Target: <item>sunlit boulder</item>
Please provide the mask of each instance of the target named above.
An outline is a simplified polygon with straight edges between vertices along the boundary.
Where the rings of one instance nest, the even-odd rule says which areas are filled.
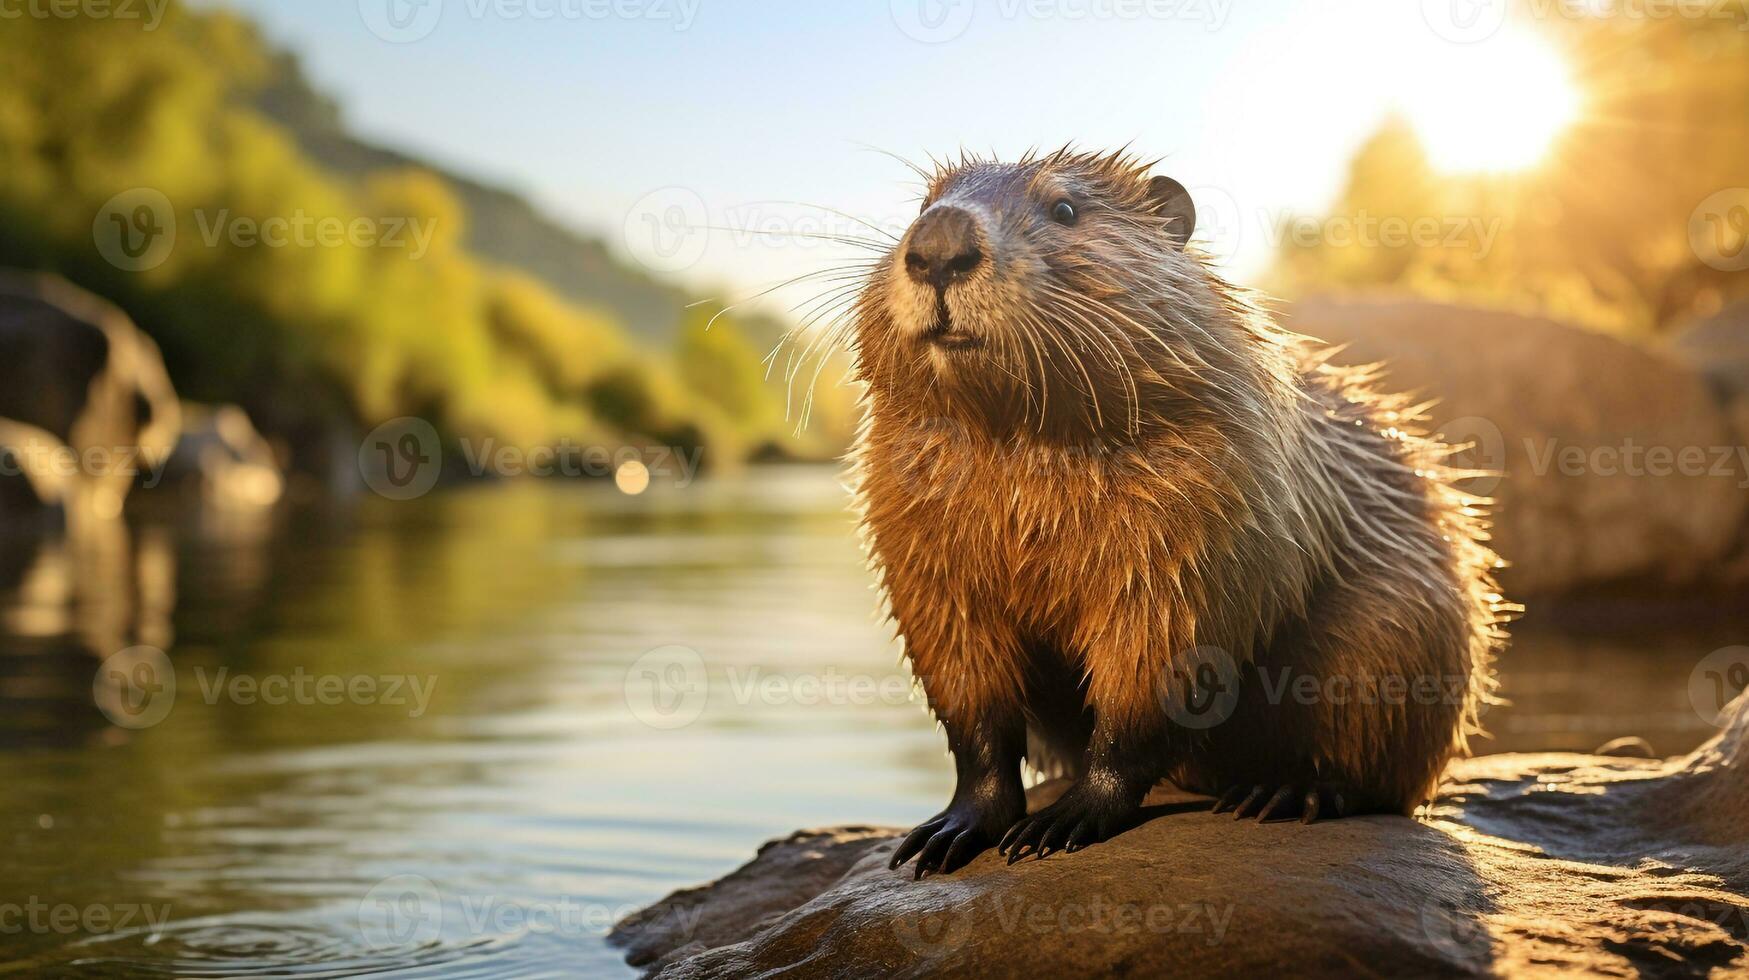
[[[1472,481],[1471,488],[1494,498],[1495,548],[1511,565],[1502,578],[1515,599],[1606,588],[1686,593],[1724,585],[1724,568],[1749,515],[1749,449],[1700,374],[1664,353],[1603,334],[1533,317],[1412,300],[1322,300],[1296,303],[1286,309],[1287,327],[1346,347],[1334,360],[1347,365],[1382,363],[1387,387],[1413,391],[1434,402],[1428,413],[1449,442],[1475,444],[1459,461],[1501,472],[1501,478]]]

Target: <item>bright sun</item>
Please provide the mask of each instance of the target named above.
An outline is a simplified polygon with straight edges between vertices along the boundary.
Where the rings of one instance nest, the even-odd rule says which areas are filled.
[[[1413,73],[1417,81],[1401,94],[1402,103],[1435,168],[1452,173],[1517,171],[1541,162],[1557,136],[1578,117],[1581,99],[1560,52],[1536,35],[1508,29],[1480,44],[1439,46]]]

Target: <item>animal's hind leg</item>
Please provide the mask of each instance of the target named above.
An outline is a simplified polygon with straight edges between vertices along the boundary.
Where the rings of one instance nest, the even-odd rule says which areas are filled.
[[[1279,633],[1269,649],[1240,671],[1240,697],[1231,718],[1214,728],[1187,765],[1194,788],[1221,794],[1213,810],[1264,821],[1297,817],[1305,821],[1367,813],[1408,813],[1430,794],[1446,762],[1457,749],[1462,718],[1474,692],[1471,678],[1472,634],[1461,610],[1430,596],[1417,601],[1361,573],[1329,587],[1319,595],[1308,618]]]

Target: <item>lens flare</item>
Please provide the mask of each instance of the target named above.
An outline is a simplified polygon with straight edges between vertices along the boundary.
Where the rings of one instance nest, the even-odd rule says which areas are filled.
[[[1557,137],[1578,118],[1582,100],[1562,54],[1546,40],[1525,31],[1508,29],[1481,44],[1444,46],[1403,94],[1403,105],[1433,165],[1446,173],[1509,172],[1531,168],[1543,160]]]

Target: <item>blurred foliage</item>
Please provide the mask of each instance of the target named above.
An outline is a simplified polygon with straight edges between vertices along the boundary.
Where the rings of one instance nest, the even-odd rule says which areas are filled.
[[[1408,291],[1442,299],[1514,308],[1624,333],[1667,331],[1749,295],[1749,272],[1718,268],[1717,254],[1734,255],[1749,227],[1732,229],[1730,219],[1749,225],[1749,190],[1741,190],[1716,229],[1696,210],[1716,193],[1749,187],[1749,16],[1740,5],[1706,5],[1707,16],[1549,15],[1526,25],[1557,45],[1568,61],[1583,99],[1580,117],[1559,139],[1543,164],[1519,174],[1444,174],[1431,167],[1411,127],[1401,118],[1388,120],[1354,157],[1345,188],[1324,222],[1367,217],[1498,222],[1498,234],[1488,248],[1475,247],[1476,234],[1457,247],[1443,241],[1354,245],[1284,238],[1268,287],[1286,295],[1377,289]],[[1737,241],[1705,245],[1691,242],[1691,235],[1738,235]],[[1520,15],[1559,10],[1558,5],[1522,3],[1513,10]]]
[[[242,403],[266,432],[288,440],[303,463],[320,466],[336,434],[401,415],[427,416],[450,438],[490,438],[525,445],[650,440],[705,450],[707,465],[732,464],[756,448],[774,445],[785,455],[828,456],[848,441],[848,426],[786,438],[783,385],[764,381],[764,368],[733,317],[719,317],[708,332],[689,322],[674,349],[643,348],[612,315],[562,298],[543,281],[485,262],[466,245],[469,216],[450,182],[425,167],[403,166],[342,175],[315,162],[288,132],[258,109],[258,96],[288,64],[234,14],[196,12],[174,1],[156,31],[121,18],[13,18],[0,33],[0,62],[8,70],[0,105],[0,263],[57,272],[124,307],[160,343],[178,390],[191,400]],[[115,195],[136,188],[161,190],[176,213],[176,246],[163,264],[142,272],[122,271],[100,257],[92,221]],[[401,223],[431,231],[429,251],[358,244],[287,245],[239,244],[214,232],[219,222],[295,217]]]

